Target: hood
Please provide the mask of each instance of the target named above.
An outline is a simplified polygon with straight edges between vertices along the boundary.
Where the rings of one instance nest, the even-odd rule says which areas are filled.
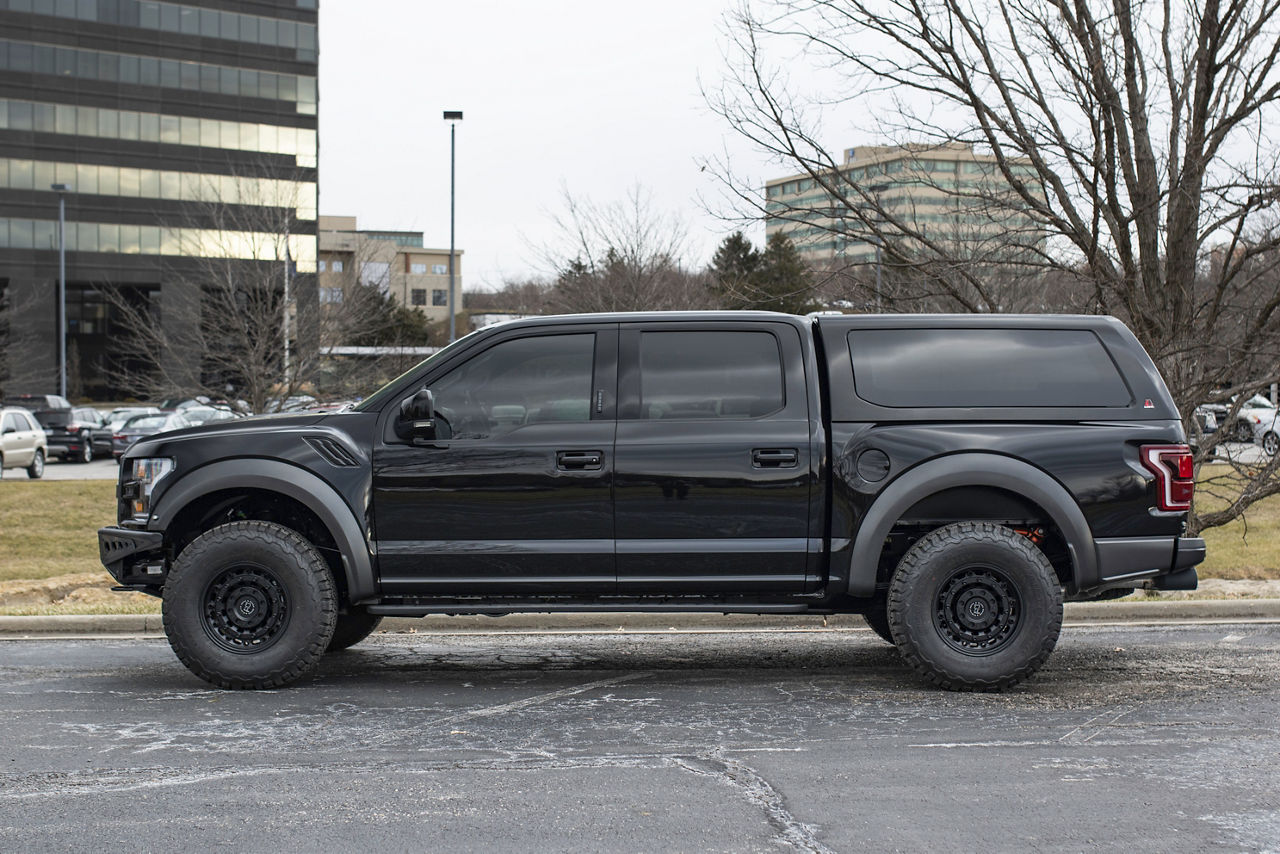
[[[151,435],[132,445],[126,455],[130,458],[165,455],[164,446],[177,442],[203,441],[224,443],[229,442],[238,443],[248,436],[287,432],[314,426],[330,416],[323,413],[283,413],[277,414],[252,416],[244,418],[209,423]]]

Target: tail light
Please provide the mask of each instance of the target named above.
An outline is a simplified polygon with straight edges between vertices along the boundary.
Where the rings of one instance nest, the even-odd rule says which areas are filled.
[[[1156,476],[1157,507],[1163,511],[1185,511],[1190,509],[1194,488],[1194,465],[1191,451],[1187,445],[1143,445],[1140,449],[1141,463]]]
[[[123,441],[127,439],[127,436],[123,434],[113,434],[113,440]]]

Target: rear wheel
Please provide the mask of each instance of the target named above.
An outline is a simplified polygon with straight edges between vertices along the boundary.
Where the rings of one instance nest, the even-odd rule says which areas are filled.
[[[1045,662],[1056,644],[1062,622],[1062,592],[1057,576],[1045,556],[1025,538],[1000,525],[966,522],[945,526],[920,539],[901,560],[891,580],[888,601],[888,619],[896,644],[908,663],[932,683],[950,690],[1001,690],[1028,678]]]
[[[37,449],[31,463],[26,469],[29,479],[40,479],[43,475],[45,467],[45,458],[43,449]]]
[[[333,635],[336,618],[336,592],[329,568],[316,549],[297,532],[275,523],[242,520],[209,530],[183,550],[171,569],[163,589],[163,624],[170,643],[180,660],[196,675],[219,687],[238,689],[275,688],[297,680],[317,666]]]
[[[1262,447],[1265,453],[1270,456],[1274,456],[1280,449],[1280,437],[1273,431],[1268,431],[1264,436],[1262,442]]]
[[[76,456],[77,462],[86,464],[92,462],[94,456],[93,454],[92,439],[89,433],[85,432],[80,435],[81,449]]]
[[[326,650],[332,652],[342,650],[361,642],[373,632],[383,620],[382,616],[358,612],[338,615],[333,635]]]

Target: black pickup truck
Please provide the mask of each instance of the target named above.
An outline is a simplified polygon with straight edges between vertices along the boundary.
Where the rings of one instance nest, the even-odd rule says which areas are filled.
[[[457,341],[346,412],[254,418],[171,432],[138,442],[121,461],[118,525],[99,530],[102,561],[121,587],[162,597],[165,630],[178,657],[196,674],[219,687],[260,688],[283,685],[310,671],[325,652],[358,643],[387,615],[618,611],[802,614],[859,613],[927,679],[948,689],[1000,689],[1028,677],[1048,658],[1059,635],[1064,600],[1117,596],[1136,588],[1193,589],[1204,540],[1183,536],[1193,489],[1192,460],[1173,401],[1149,357],[1125,326],[1114,318],[1061,316],[797,316],[748,312],[591,315],[529,319],[488,328]]]

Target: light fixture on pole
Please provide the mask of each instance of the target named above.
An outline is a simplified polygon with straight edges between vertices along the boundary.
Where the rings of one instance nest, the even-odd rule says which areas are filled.
[[[66,278],[65,255],[65,194],[71,190],[69,185],[62,183],[51,184],[51,189],[58,193],[59,207],[59,220],[58,239],[59,247],[58,310],[57,314],[59,353],[58,359],[59,371],[59,395],[65,398],[67,393],[67,366],[66,343],[67,332],[66,315]]]
[[[450,242],[448,264],[449,287],[448,298],[449,324],[449,339],[450,343],[456,340],[456,313],[455,267],[455,140],[456,122],[463,120],[463,112],[445,110],[442,119],[451,122],[450,135]]]

